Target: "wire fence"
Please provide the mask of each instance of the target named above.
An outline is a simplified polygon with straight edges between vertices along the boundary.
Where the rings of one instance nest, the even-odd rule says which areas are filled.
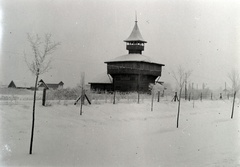
[[[120,92],[112,93],[114,92],[94,91],[86,90],[85,92],[92,104],[113,103],[115,97],[115,103],[145,103],[143,102],[152,98],[151,92],[147,93],[129,92]],[[68,105],[74,104],[74,102],[81,94],[81,90],[77,88],[66,88],[68,89],[47,90],[46,99],[47,105],[56,104],[54,103]],[[194,90],[186,92],[183,91],[181,95],[181,100],[188,100],[186,101],[198,100],[202,101],[207,100],[231,100],[234,95],[230,93],[226,93],[212,92],[208,90]],[[34,99],[32,95],[23,96],[25,95],[18,95],[12,94],[10,95],[0,95],[1,104],[17,104],[22,101],[30,101]],[[154,92],[154,101],[174,101],[175,92],[173,91],[161,90],[163,91],[158,91]],[[37,101],[42,101],[42,91],[37,91]],[[179,93],[178,96],[179,99]]]

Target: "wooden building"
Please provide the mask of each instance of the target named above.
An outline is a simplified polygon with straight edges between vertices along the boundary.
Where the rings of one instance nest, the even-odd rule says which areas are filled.
[[[38,88],[39,90],[44,89],[53,89],[51,90],[62,89],[64,84],[61,80],[59,83],[45,83],[42,79],[41,81],[40,79]]]
[[[17,88],[14,82],[15,81],[11,81],[9,85],[8,84],[8,88]]]
[[[115,59],[105,62],[107,65],[107,74],[111,75],[113,79],[113,90],[120,91],[134,91],[149,92],[149,83],[155,83],[156,78],[161,78],[162,68],[163,64],[158,63],[154,61],[150,58],[144,55],[142,55],[142,51],[144,51],[144,47],[147,42],[143,39],[138,27],[137,21],[135,21],[135,25],[130,35],[124,42],[126,42],[126,49],[128,50],[128,54],[121,56],[115,58]]]
[[[23,89],[31,89],[34,87],[29,86],[27,83],[20,81],[11,81],[8,86],[8,88]]]
[[[113,90],[112,83],[112,77],[109,75],[105,73],[101,74],[100,73],[97,77],[93,78],[93,80],[89,82],[90,86],[91,91],[92,90],[101,93],[99,92],[104,92],[106,91],[111,92]]]

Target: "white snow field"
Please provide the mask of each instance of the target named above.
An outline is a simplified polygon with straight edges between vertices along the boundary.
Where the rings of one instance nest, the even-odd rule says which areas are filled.
[[[132,102],[120,102],[114,105],[109,102],[89,105],[83,105],[83,115],[79,116],[79,106],[74,106],[72,100],[65,104],[59,104],[55,103],[50,106],[46,107],[41,106],[41,101],[37,102],[33,150],[33,154],[29,155],[30,136],[32,116],[32,101],[22,101],[12,104],[1,103],[0,108],[0,166],[70,166],[93,167],[226,167],[233,167],[240,166],[240,124],[239,101],[237,101],[235,109],[234,118],[230,120],[232,104],[230,100],[212,100],[195,101],[193,109],[193,102],[182,100],[179,129],[176,128],[177,103],[166,101],[154,102],[154,110],[150,111],[151,105],[150,100],[146,99],[139,104]]]

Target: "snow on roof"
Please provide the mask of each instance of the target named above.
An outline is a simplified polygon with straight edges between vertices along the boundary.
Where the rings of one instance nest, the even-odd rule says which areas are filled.
[[[105,62],[105,63],[116,62],[130,62],[134,61],[139,62],[144,62],[156,64],[163,65],[164,67],[164,64],[159,63],[155,61],[149,57],[146,56],[141,54],[126,54],[128,55],[123,55],[115,58],[111,60]]]
[[[46,79],[42,78],[38,81],[41,82],[42,81],[46,83],[47,84],[61,84],[59,83],[64,84],[63,81],[52,78],[49,79],[48,77],[47,79],[45,78]]]
[[[106,73],[101,73],[103,74],[100,74],[94,78],[93,79],[93,80],[88,83],[98,83],[111,84],[112,82],[112,77]]]
[[[13,84],[14,83],[16,87],[21,88],[27,88],[31,87],[28,83],[20,80],[13,80]],[[12,82],[11,80],[10,84]]]
[[[62,86],[65,84],[61,81],[56,83],[47,83],[45,82],[41,79],[39,82],[38,88],[39,87],[44,87],[48,89],[49,88],[51,88],[56,89],[60,87],[58,86]]]
[[[137,22],[138,21],[135,21],[135,25],[129,37],[125,40],[123,41],[126,42],[132,42],[136,41],[140,42],[147,43],[143,38],[138,27]]]

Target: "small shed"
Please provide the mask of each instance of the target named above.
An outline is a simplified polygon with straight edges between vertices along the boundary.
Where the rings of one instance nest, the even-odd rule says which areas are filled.
[[[31,89],[31,85],[30,87],[26,82],[17,80],[18,81],[14,81],[12,80],[8,86],[8,88],[24,89]]]
[[[93,77],[92,81],[89,82],[90,86],[90,88],[91,90],[100,92],[103,91],[112,91],[113,89],[112,81],[112,77],[106,73],[101,73],[103,74],[100,74],[94,78]]]
[[[39,89],[45,89],[43,88],[47,89],[51,89],[55,90],[58,89],[62,89],[64,84],[61,80],[59,83],[46,83],[41,79],[39,82],[38,90]]]
[[[15,81],[11,81],[9,85],[8,84],[8,88],[17,88],[14,82]]]

